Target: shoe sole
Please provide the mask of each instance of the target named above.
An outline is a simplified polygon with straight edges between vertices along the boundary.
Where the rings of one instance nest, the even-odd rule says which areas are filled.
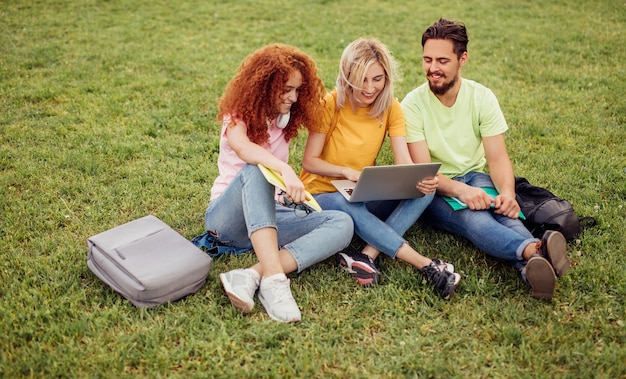
[[[567,255],[566,250],[567,243],[564,237],[561,233],[551,232],[545,232],[549,234],[546,240],[546,248],[548,259],[552,265],[556,274],[559,278],[563,277],[567,272],[570,266],[570,261]]]
[[[274,315],[270,310],[271,309],[270,304],[268,304],[263,296],[259,290],[259,300],[261,304],[265,310],[265,311],[270,318],[275,321],[286,322],[297,322],[301,320],[302,318],[302,314],[297,315],[292,317],[288,319],[283,319],[279,317]]]
[[[448,286],[447,286],[445,291],[441,294],[441,296],[444,300],[448,300],[454,293],[459,283],[460,283],[461,277],[458,273],[448,277]]]
[[[265,299],[261,296],[259,294],[259,299],[269,317],[273,320],[286,323],[293,322],[297,322],[301,321],[301,315],[299,316],[295,316],[287,320],[286,319],[282,319],[276,316],[272,313],[270,312],[269,308],[269,304],[266,304]]]
[[[379,271],[371,269],[373,268],[365,263],[357,261],[353,261],[351,269],[347,262],[343,257],[344,256],[339,255],[338,264],[345,270],[350,273],[353,278],[355,278],[359,285],[367,288],[375,286],[378,282],[381,275]]]
[[[544,258],[538,256],[530,258],[526,266],[526,278],[532,290],[530,295],[534,298],[538,299],[551,300],[553,296],[556,282],[554,269],[553,269],[551,264]]]
[[[233,305],[239,310],[244,313],[248,313],[252,310],[254,306],[254,302],[250,303],[242,299],[234,293],[229,281],[227,279],[227,274],[223,273],[219,275],[223,287],[228,297]]]
[[[358,262],[354,262],[352,265],[352,271],[351,275],[355,278],[360,285],[364,287],[371,287],[375,286],[378,282],[380,277],[380,272],[374,270],[368,265],[364,263]]]

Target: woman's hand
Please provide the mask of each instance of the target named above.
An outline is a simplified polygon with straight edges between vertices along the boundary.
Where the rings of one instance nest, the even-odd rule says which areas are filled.
[[[361,172],[347,167],[343,167],[341,171],[342,175],[347,179],[355,182],[358,181]]]
[[[439,174],[435,175],[437,176],[431,178],[427,178],[417,183],[417,189],[421,192],[427,195],[431,194],[435,192],[439,184]]]
[[[283,169],[281,174],[286,186],[286,192],[293,202],[298,203],[304,202],[307,198],[305,188],[299,177],[289,165],[285,165]]]

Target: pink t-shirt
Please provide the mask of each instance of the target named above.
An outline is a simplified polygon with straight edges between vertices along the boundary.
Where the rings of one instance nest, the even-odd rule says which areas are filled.
[[[218,157],[218,163],[219,175],[215,180],[211,192],[211,200],[217,199],[225,189],[247,162],[243,161],[230,146],[227,139],[226,130],[227,126],[230,122],[230,116],[224,116],[220,141],[220,149]],[[283,129],[276,127],[276,118],[269,128],[269,141],[262,146],[284,162],[288,162],[289,154],[289,142],[285,141]]]

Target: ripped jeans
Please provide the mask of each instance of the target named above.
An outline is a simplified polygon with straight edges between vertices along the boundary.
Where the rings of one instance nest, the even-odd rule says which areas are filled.
[[[303,217],[297,216],[295,210],[275,201],[275,187],[267,181],[256,165],[248,164],[242,168],[220,196],[211,201],[205,212],[205,229],[213,232],[221,242],[239,248],[253,249],[249,236],[255,231],[264,228],[271,227],[277,230],[279,248],[284,248],[291,254],[297,263],[299,272],[312,265],[322,261],[348,246],[353,236],[353,221],[346,213],[331,210],[307,214]]]

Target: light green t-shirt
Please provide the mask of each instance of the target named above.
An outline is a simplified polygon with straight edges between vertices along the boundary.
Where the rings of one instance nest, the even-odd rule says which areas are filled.
[[[407,94],[401,104],[405,115],[407,138],[408,143],[425,140],[428,146],[432,162],[442,162],[440,173],[451,178],[464,175],[471,171],[485,172],[486,159],[482,142],[482,137],[489,137],[504,133],[508,128],[507,124],[496,97],[491,90],[480,84],[468,79],[462,79],[461,86],[455,104],[451,107],[444,106],[431,91],[427,82]]]

